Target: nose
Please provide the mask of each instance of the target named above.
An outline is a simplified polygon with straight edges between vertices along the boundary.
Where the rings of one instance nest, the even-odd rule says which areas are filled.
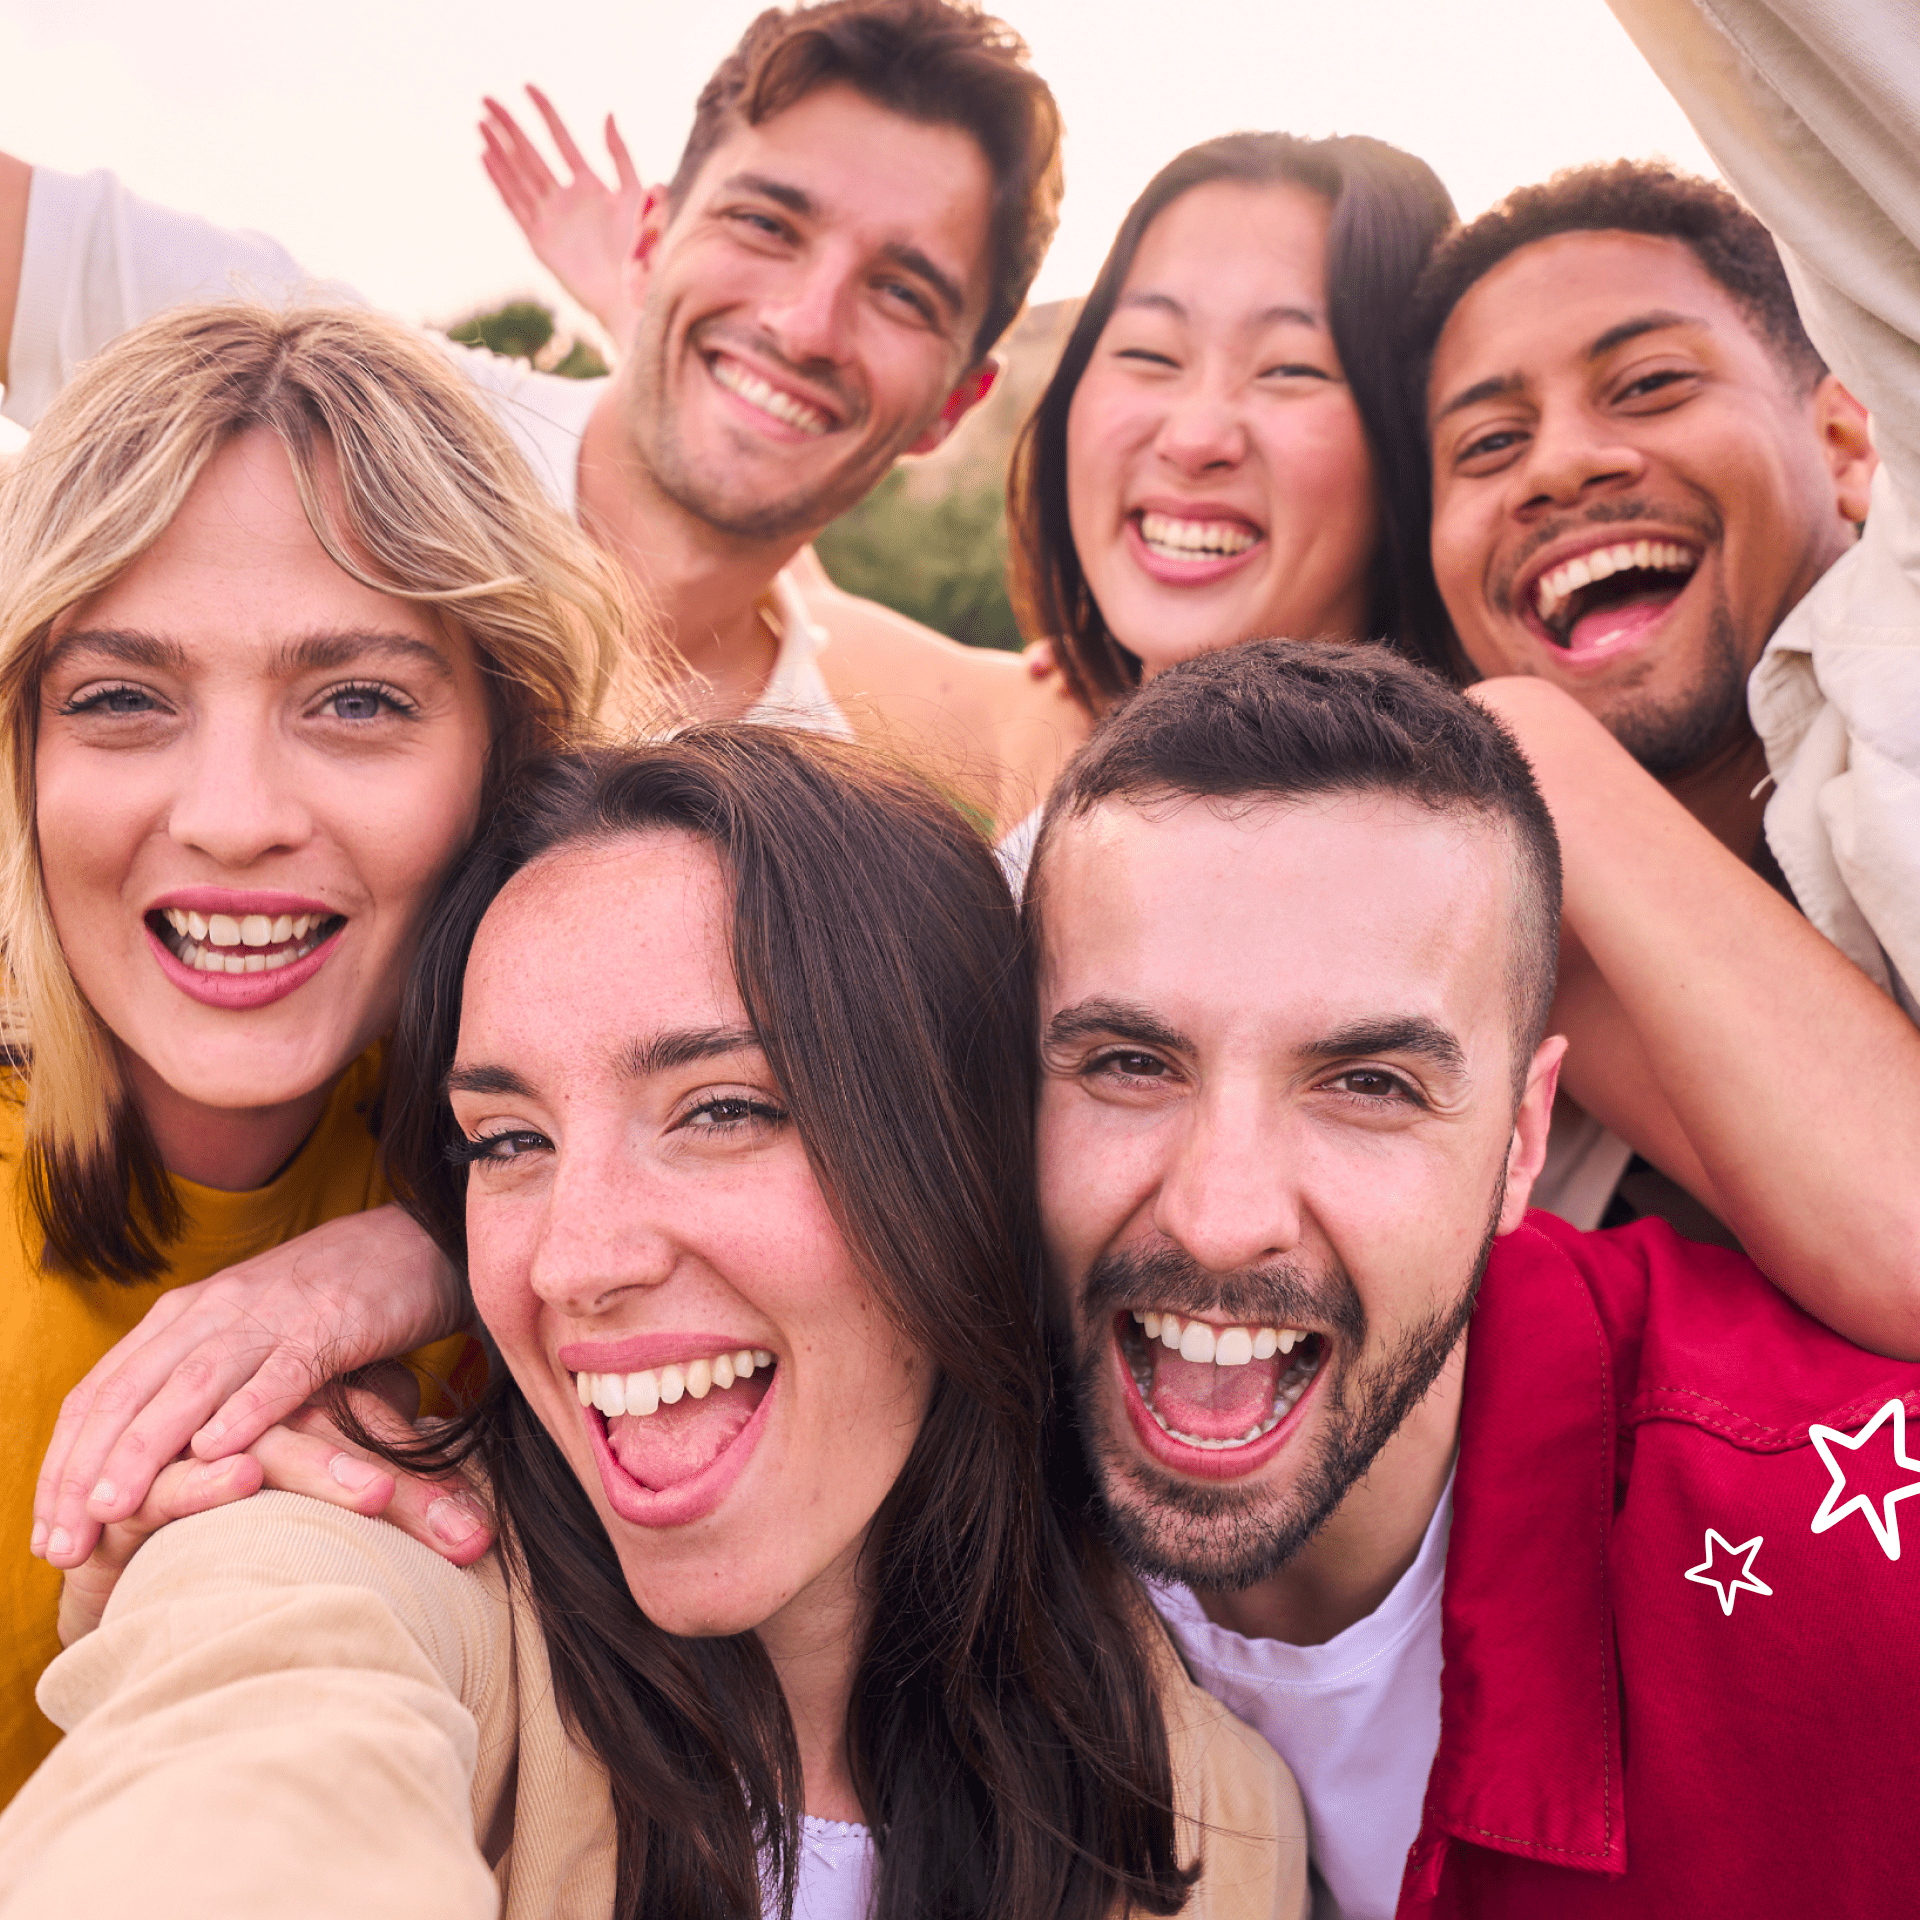
[[[1542,412],[1525,457],[1515,472],[1516,509],[1522,514],[1575,507],[1596,493],[1633,486],[1644,476],[1645,460],[1632,445],[1619,439],[1609,424],[1584,407],[1567,406]]]
[[[617,1127],[599,1135],[584,1129],[556,1142],[556,1164],[529,1270],[529,1284],[542,1302],[573,1319],[589,1321],[603,1314],[623,1296],[662,1284],[675,1269],[682,1247],[667,1220],[663,1198]]]
[[[276,740],[270,721],[249,716],[210,717],[196,732],[168,818],[168,830],[175,843],[202,853],[223,868],[239,872],[266,855],[298,849],[312,837],[315,821],[291,754]]]
[[[1233,470],[1245,459],[1248,439],[1244,418],[1235,397],[1212,382],[1202,380],[1169,397],[1156,444],[1157,456],[1184,479],[1200,479]]]
[[[824,248],[809,254],[792,264],[758,306],[758,321],[784,357],[796,368],[839,367],[850,357],[857,284],[853,261]]]
[[[1301,1240],[1303,1211],[1298,1180],[1298,1159],[1282,1116],[1266,1110],[1257,1088],[1212,1090],[1191,1108],[1154,1201],[1154,1225],[1204,1269],[1225,1275],[1290,1253]]]

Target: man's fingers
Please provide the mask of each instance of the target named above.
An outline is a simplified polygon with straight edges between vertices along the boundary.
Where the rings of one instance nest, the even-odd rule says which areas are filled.
[[[638,171],[616,126],[613,113],[608,113],[605,124],[605,140],[616,171],[619,186],[623,193],[639,191],[642,185]]]
[[[497,101],[489,100],[487,104],[493,132],[530,189],[544,193],[558,191],[558,183],[537,147],[508,110]]]
[[[250,1455],[263,1469],[265,1485],[278,1490],[299,1493],[370,1517],[383,1514],[393,1497],[396,1476],[327,1432],[302,1432],[284,1423],[269,1429],[255,1442]]]
[[[593,170],[578,147],[561,117],[541,90],[529,84],[526,91],[540,114],[561,156],[575,177],[592,174]]]

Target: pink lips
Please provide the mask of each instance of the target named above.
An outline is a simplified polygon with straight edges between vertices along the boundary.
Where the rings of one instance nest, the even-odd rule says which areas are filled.
[[[1263,539],[1236,554],[1214,554],[1176,559],[1155,551],[1143,538],[1137,513],[1129,513],[1123,523],[1122,541],[1130,557],[1149,577],[1162,584],[1183,587],[1207,586],[1243,568],[1261,553],[1266,543]]]
[[[226,1011],[254,1011],[285,998],[312,979],[338,949],[338,930],[326,937],[307,955],[269,972],[235,974],[206,972],[186,965],[167,946],[148,922],[142,926],[156,961],[170,982],[199,1004]],[[308,897],[273,891],[238,891],[208,886],[193,886],[170,891],[153,902],[147,912],[176,911],[244,918],[249,915],[332,918],[336,910]]]

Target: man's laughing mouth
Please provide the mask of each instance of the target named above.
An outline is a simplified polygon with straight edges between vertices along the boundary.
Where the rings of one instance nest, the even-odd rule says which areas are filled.
[[[1129,1417],[1148,1453],[1162,1464],[1205,1479],[1234,1478],[1263,1464],[1285,1444],[1295,1412],[1322,1370],[1330,1346],[1325,1336],[1313,1330],[1273,1325],[1219,1324],[1157,1309],[1135,1309],[1114,1317],[1113,1337],[1124,1380]]]
[[[1701,549],[1688,543],[1658,537],[1602,542],[1544,565],[1517,588],[1513,600],[1530,627],[1550,645],[1576,658],[1612,652],[1649,632],[1676,603],[1701,565]]]
[[[838,423],[830,413],[786,388],[778,386],[724,351],[711,353],[706,359],[713,381],[747,407],[809,439],[824,435]]]

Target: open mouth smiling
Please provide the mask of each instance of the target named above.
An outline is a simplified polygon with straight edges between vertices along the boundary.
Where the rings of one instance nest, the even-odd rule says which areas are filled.
[[[715,383],[746,405],[805,437],[821,437],[838,424],[831,414],[767,380],[730,355],[716,352],[707,357],[707,365]]]
[[[346,925],[346,916],[313,914],[271,916],[259,913],[236,916],[217,913],[207,915],[175,908],[156,909],[145,917],[150,930],[175,959],[195,973],[234,974],[276,972],[312,954]]]
[[[1667,613],[1700,567],[1701,549],[1686,542],[1644,537],[1599,545],[1544,567],[1514,595],[1516,603],[1549,644],[1573,656],[1606,652],[1645,633]]]
[[[1130,1416],[1147,1449],[1164,1463],[1207,1478],[1233,1477],[1263,1463],[1284,1444],[1286,1424],[1322,1371],[1330,1346],[1325,1336],[1311,1330],[1273,1325],[1218,1324],[1162,1310],[1137,1308],[1115,1317],[1113,1336],[1126,1381]]]

